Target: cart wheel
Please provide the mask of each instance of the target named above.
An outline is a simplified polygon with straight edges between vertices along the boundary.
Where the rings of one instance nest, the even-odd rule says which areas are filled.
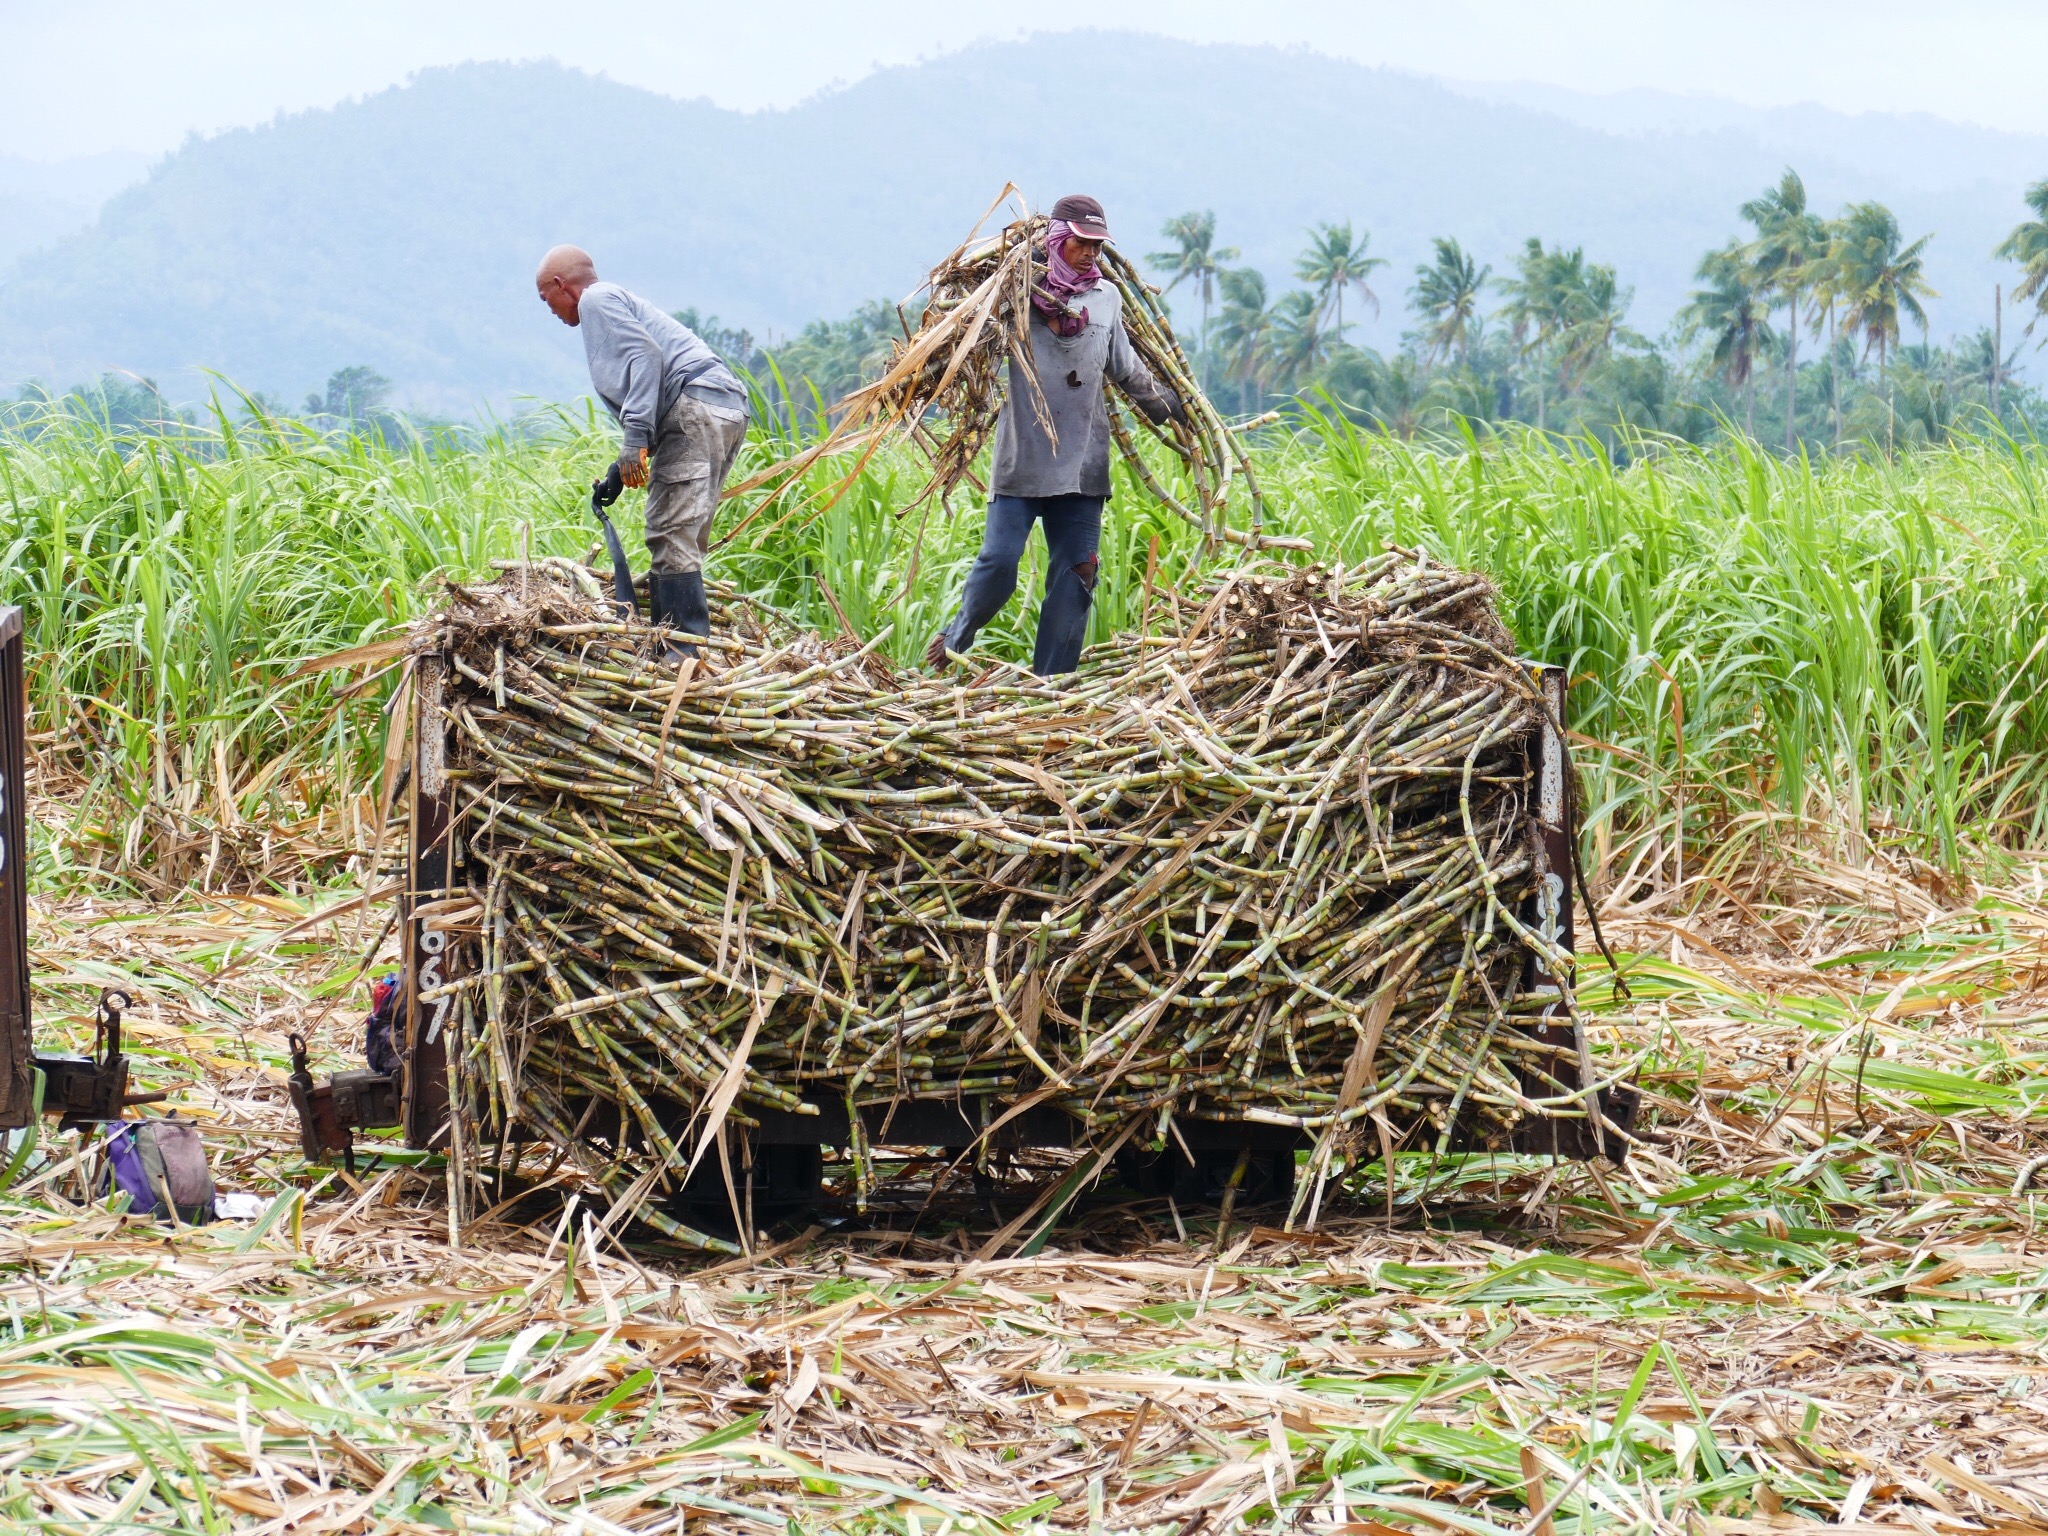
[[[813,1144],[770,1144],[754,1148],[751,1175],[752,1222],[763,1230],[807,1215],[814,1210],[822,1193],[823,1147]],[[721,1170],[714,1157],[705,1159],[676,1200],[693,1226],[725,1236],[736,1229],[732,1204]],[[748,1193],[736,1167],[734,1184],[744,1206]]]
[[[1159,1151],[1127,1147],[1117,1155],[1118,1172],[1124,1183],[1135,1193],[1155,1198],[1171,1197],[1182,1205],[1221,1205],[1239,1152],[1231,1148],[1205,1148],[1196,1152],[1192,1163],[1176,1144]],[[1287,1200],[1292,1196],[1296,1161],[1292,1149],[1253,1149],[1237,1195],[1240,1206]]]
[[[1176,1147],[1157,1150],[1127,1145],[1116,1153],[1115,1163],[1119,1177],[1127,1188],[1141,1196],[1160,1198],[1177,1194],[1184,1175],[1193,1172]]]
[[[756,1150],[754,1168],[756,1217],[761,1218],[765,1201],[769,1220],[785,1220],[809,1214],[815,1209],[822,1191],[823,1152],[820,1143],[764,1146]]]

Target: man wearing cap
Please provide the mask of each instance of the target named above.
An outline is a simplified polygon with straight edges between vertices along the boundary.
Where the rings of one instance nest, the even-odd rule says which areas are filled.
[[[617,465],[624,486],[648,488],[645,521],[652,619],[685,635],[710,634],[703,568],[721,489],[735,462],[748,426],[748,399],[737,378],[693,331],[645,300],[617,285],[598,280],[592,258],[579,247],[563,245],[548,251],[535,276],[540,298],[564,324],[581,329],[593,388],[622,427],[623,442]],[[694,648],[672,640],[666,649],[672,661],[696,654]]]
[[[1134,350],[1122,321],[1119,290],[1098,270],[1098,255],[1111,236],[1101,204],[1090,196],[1067,196],[1054,203],[1047,231],[1045,268],[1033,283],[1030,325],[1033,370],[1052,432],[1041,422],[1015,353],[1010,359],[1007,397],[998,424],[989,504],[982,546],[968,576],[957,616],[929,645],[926,661],[935,667],[970,649],[979,631],[1015,592],[1019,562],[1034,523],[1043,521],[1049,559],[1032,666],[1043,678],[1074,671],[1083,644],[1096,583],[1102,509],[1109,495],[1110,430],[1104,376],[1114,380],[1152,421],[1185,420],[1184,404],[1155,380]]]

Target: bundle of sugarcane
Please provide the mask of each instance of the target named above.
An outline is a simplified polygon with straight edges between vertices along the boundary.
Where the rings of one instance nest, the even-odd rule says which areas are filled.
[[[1005,364],[1014,355],[1025,363],[1014,371],[1047,434],[1054,432],[1029,361],[1032,290],[1044,277],[1047,217],[1025,214],[987,238],[972,238],[938,264],[919,291],[925,299],[917,329],[895,345],[883,376],[837,403],[832,429],[802,453],[757,473],[733,488],[734,495],[774,481],[794,485],[796,475],[824,456],[859,446],[867,456],[892,431],[914,436],[930,451],[931,477],[905,511],[972,479],[976,459],[993,434],[1005,395]],[[1184,403],[1186,420],[1154,424],[1107,379],[1112,433],[1127,464],[1155,498],[1212,539],[1256,547],[1304,547],[1301,540],[1269,538],[1260,531],[1263,501],[1250,461],[1236,435],[1207,398],[1173,332],[1159,294],[1114,247],[1102,248],[1100,268],[1120,293],[1123,322],[1136,352],[1153,376]],[[1177,457],[1186,472],[1188,493],[1179,496],[1156,476],[1140,450],[1139,433],[1148,434]],[[1244,481],[1250,528],[1237,530],[1227,524],[1226,509],[1232,475]],[[994,207],[1016,194],[1008,187]]]
[[[1194,1116],[1330,1129],[1366,1119],[1409,1141],[1499,1146],[1526,1116],[1584,1114],[1581,1063],[1527,1027],[1545,999],[1529,986],[1530,957],[1561,974],[1569,962],[1524,921],[1533,877],[1524,756],[1540,707],[1480,577],[1395,551],[1352,570],[1236,570],[1190,602],[1165,594],[1167,635],[1130,636],[1089,652],[1080,673],[1055,685],[1003,663],[975,676],[894,676],[873,647],[819,639],[724,593],[714,635],[681,671],[659,664],[646,626],[619,623],[581,568],[529,566],[492,586],[460,589],[418,643],[443,683],[449,771],[468,836],[465,868],[481,970],[465,983],[458,1094],[480,1135],[541,1135],[634,1206],[703,1152],[710,1126],[842,1102],[858,1144],[862,1106],[918,1098],[1052,1102],[1094,1136]]]

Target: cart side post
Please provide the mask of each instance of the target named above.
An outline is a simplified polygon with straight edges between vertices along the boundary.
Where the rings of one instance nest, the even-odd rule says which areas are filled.
[[[1536,884],[1522,915],[1524,922],[1567,955],[1575,953],[1574,891],[1578,854],[1572,769],[1564,728],[1570,683],[1564,667],[1533,662],[1529,667],[1542,705],[1529,756],[1529,805]],[[1632,1125],[1636,1097],[1630,1089],[1601,1091],[1581,1119],[1533,1118],[1514,1134],[1514,1149],[1576,1160],[1604,1156],[1617,1163],[1626,1155],[1626,1141],[1611,1127]],[[1586,1088],[1589,1058],[1579,1025],[1566,1005],[1563,991],[1573,978],[1556,976],[1542,956],[1531,953],[1527,981],[1528,992],[1544,1000],[1533,1037],[1558,1053],[1552,1057],[1557,1081]],[[1554,1095],[1556,1087],[1538,1082],[1534,1071],[1525,1076],[1525,1091]]]
[[[449,896],[455,875],[459,816],[446,770],[445,657],[429,654],[419,657],[414,683],[407,872],[400,898],[404,997],[404,1062],[402,1123],[408,1147],[447,1150],[449,1138],[449,1028],[458,1011],[454,994],[429,995],[466,970],[461,944],[450,934],[430,926],[420,908]]]
[[[0,608],[0,1130],[25,1127],[33,1116],[33,1054],[26,919],[28,860],[25,813],[26,791],[24,629],[22,609],[12,606]]]

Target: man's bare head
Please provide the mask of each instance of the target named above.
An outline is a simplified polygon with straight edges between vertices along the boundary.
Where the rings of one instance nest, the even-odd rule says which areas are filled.
[[[544,303],[565,324],[573,327],[579,323],[579,307],[582,293],[598,280],[593,260],[587,252],[577,246],[557,245],[546,253],[536,273],[537,290]]]

